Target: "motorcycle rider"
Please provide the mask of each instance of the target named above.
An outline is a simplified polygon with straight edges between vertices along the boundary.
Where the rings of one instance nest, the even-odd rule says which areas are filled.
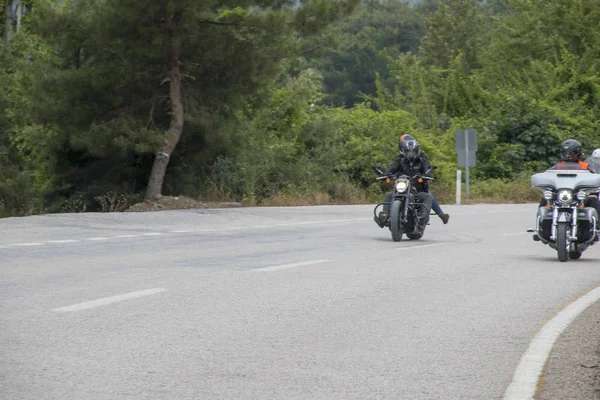
[[[591,156],[587,159],[586,158],[586,163],[588,163],[589,164],[591,169],[596,173],[600,174],[600,148],[598,148],[593,151]]]
[[[431,208],[436,214],[442,220],[444,224],[447,224],[450,216],[443,212],[437,200],[430,191],[433,199]],[[401,150],[401,145],[404,140],[416,140],[412,135],[408,134],[402,134],[399,139],[399,145],[400,153],[399,157],[403,157]],[[422,153],[421,154],[422,158],[428,161],[427,157]]]
[[[589,164],[581,160],[583,156],[582,146],[580,142],[572,139],[568,139],[562,143],[560,151],[561,157],[561,161],[558,162],[548,170],[588,170],[592,172],[595,172],[590,166]],[[600,201],[597,194],[594,196],[588,196],[584,203],[585,207],[594,207],[600,216]],[[542,198],[539,203],[539,207],[545,207],[547,203],[546,199]]]
[[[391,175],[399,173],[412,177],[418,174],[426,176],[431,176],[432,164],[420,154],[420,145],[415,139],[406,139],[401,141],[399,146],[401,154],[388,168],[384,175]],[[417,192],[415,199],[425,206],[419,207],[420,218],[425,225],[429,220],[429,214],[432,204],[433,197],[429,192],[427,181],[415,182]],[[379,213],[378,217],[375,221],[382,229],[385,225],[385,221],[390,213],[391,204],[393,200],[394,192],[388,192],[384,199],[383,211]]]

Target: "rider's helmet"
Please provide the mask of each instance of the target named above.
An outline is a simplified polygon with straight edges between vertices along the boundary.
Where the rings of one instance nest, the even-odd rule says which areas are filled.
[[[399,149],[401,153],[402,151],[402,143],[406,140],[416,140],[412,135],[408,134],[404,134],[400,136],[399,141]]]
[[[600,163],[600,148],[597,148],[599,149],[595,149],[592,153],[591,156],[595,163]]]
[[[420,154],[420,145],[415,139],[409,140],[404,139],[400,144],[400,150],[403,155],[411,161],[417,158]]]
[[[581,143],[576,140],[570,139],[563,142],[560,151],[562,161],[567,161],[578,162],[583,155]]]

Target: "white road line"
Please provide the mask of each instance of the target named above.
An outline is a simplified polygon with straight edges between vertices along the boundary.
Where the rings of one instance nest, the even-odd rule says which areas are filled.
[[[434,247],[451,244],[449,243],[435,243],[433,244],[418,245],[414,245],[399,247],[395,248],[398,250],[411,249],[411,250],[430,247]]]
[[[504,395],[504,400],[526,400],[533,399],[543,368],[555,342],[560,335],[569,325],[572,321],[590,306],[600,299],[600,287],[597,287],[569,305],[561,311],[552,319],[544,325],[534,338],[522,358],[514,374],[512,382],[507,389]]]
[[[530,233],[531,232],[529,232],[523,231],[525,232],[521,232],[509,233],[501,234],[501,236],[511,236],[522,235]]]
[[[220,232],[240,230],[246,230],[256,228],[264,228],[287,227],[317,224],[339,223],[346,222],[354,222],[359,221],[370,220],[373,218],[357,218],[353,219],[348,219],[328,220],[278,224],[262,225],[221,228],[215,228],[191,231],[189,230],[181,230],[171,231],[167,233],[192,233],[197,234],[215,232]],[[0,248],[34,246],[38,246],[50,243],[74,243],[80,241],[100,241],[109,240],[117,238],[130,238],[146,236],[155,236],[166,235],[166,232],[150,232],[148,233],[119,235],[111,237],[98,237],[84,238],[77,240],[67,239],[69,240],[57,240],[35,243],[24,243],[4,245]]]
[[[284,269],[288,269],[302,266],[311,265],[321,263],[329,262],[332,260],[313,260],[315,261],[310,261],[294,263],[290,264],[279,265],[266,267],[253,269],[252,271],[256,271],[260,272],[267,271],[275,271]]]
[[[156,288],[147,290],[132,292],[115,296],[103,298],[59,308],[53,309],[53,311],[58,312],[72,312],[90,309],[114,303],[126,300],[147,296],[163,292],[167,290],[163,288]]]
[[[282,224],[260,225],[251,226],[253,228],[267,228],[284,226],[294,226],[314,224],[328,223],[350,222],[368,220],[372,220],[372,218],[356,218],[354,219],[342,219],[336,220],[318,221],[302,222],[296,223]]]

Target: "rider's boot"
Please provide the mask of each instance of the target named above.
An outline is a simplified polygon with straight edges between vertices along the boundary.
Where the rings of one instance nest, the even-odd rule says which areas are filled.
[[[387,214],[384,213],[380,211],[378,216],[374,216],[374,220],[380,228],[384,228],[385,227],[385,223],[387,218]]]
[[[429,214],[430,210],[426,208],[428,207],[422,206],[421,207],[417,207],[419,208],[418,213],[419,211],[419,218],[422,226],[425,226],[429,221],[430,214],[429,216]]]

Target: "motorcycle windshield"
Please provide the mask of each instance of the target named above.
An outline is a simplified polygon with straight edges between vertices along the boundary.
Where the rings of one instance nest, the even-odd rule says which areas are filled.
[[[586,170],[548,170],[544,172],[535,174],[531,177],[531,182],[532,186],[542,188],[565,189],[569,189],[574,190],[582,188],[600,188],[600,174],[595,174]]]
[[[590,167],[595,173],[600,174],[600,159],[591,157],[589,157],[585,162],[589,164]]]

